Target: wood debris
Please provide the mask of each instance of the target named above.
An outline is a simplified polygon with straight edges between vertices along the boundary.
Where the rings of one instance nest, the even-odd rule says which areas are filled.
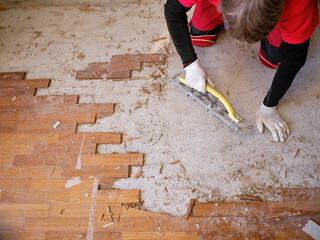
[[[161,164],[159,172],[159,174],[162,174],[163,168],[163,164]]]
[[[55,129],[61,124],[60,120],[59,122],[58,120],[52,127]]]
[[[156,90],[159,94],[161,91],[161,84],[159,83],[155,83],[150,85],[154,88],[155,92]]]
[[[137,179],[144,173],[142,172],[144,171],[140,170],[135,174],[134,178]]]
[[[191,212],[195,203],[195,199],[190,199],[189,203],[185,217],[187,218],[185,219],[189,219]]]
[[[180,163],[180,160],[176,160],[176,161],[169,163],[172,165],[176,165],[174,164]]]
[[[107,206],[107,213],[112,223],[113,223],[113,220],[112,213],[109,206]]]
[[[145,94],[148,94],[149,96],[150,92],[147,88],[143,87],[140,91]]]
[[[294,157],[295,159],[297,157],[300,151],[300,148],[298,148]]]

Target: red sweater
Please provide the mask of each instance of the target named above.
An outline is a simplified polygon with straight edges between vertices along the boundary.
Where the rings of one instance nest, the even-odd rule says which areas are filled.
[[[317,0],[287,0],[284,6],[283,11],[278,24],[280,28],[281,38],[286,42],[290,44],[298,44],[303,42],[307,40],[314,32],[316,27],[319,23],[318,8]],[[217,6],[221,0],[178,0],[182,5],[186,7],[190,7],[200,2],[205,1],[210,1],[213,5]],[[275,46],[280,46],[280,43],[270,43]]]

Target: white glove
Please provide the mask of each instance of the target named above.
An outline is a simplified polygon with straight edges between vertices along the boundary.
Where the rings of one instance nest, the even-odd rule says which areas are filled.
[[[196,61],[186,67],[185,66],[186,74],[186,85],[200,92],[206,93],[206,85],[207,79],[211,86],[213,87],[212,82],[208,75],[204,69],[200,64],[199,60],[197,59]]]
[[[258,129],[260,133],[263,133],[264,125],[270,130],[272,134],[274,139],[277,143],[280,140],[282,143],[284,140],[290,132],[288,126],[284,120],[281,117],[278,112],[277,107],[266,107],[263,103],[256,113],[256,120]]]

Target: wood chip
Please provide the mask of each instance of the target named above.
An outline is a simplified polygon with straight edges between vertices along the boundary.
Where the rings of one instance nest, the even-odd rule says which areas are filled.
[[[168,37],[161,37],[163,38],[160,38],[156,39],[150,41],[152,42],[156,42],[162,40],[164,40]]]
[[[113,223],[112,213],[109,206],[107,206],[107,214],[108,214],[111,221]]]
[[[191,212],[195,203],[195,199],[190,199],[186,214],[185,216],[187,220],[189,219]]]
[[[162,163],[159,171],[159,174],[162,174],[163,169],[163,165]]]
[[[174,165],[180,162],[180,160],[178,160],[173,162],[169,163],[172,165]]]
[[[239,199],[241,200],[250,201],[256,201],[263,202],[263,201],[259,196],[247,195],[239,195]]]
[[[144,171],[140,170],[135,174],[134,178],[136,179],[140,177],[143,173],[143,172]]]
[[[125,141],[128,142],[133,141],[138,139],[140,138],[126,138]]]
[[[300,148],[298,148],[294,157],[295,159],[297,157],[300,151]]]
[[[155,83],[150,85],[154,88],[155,92],[156,90],[159,94],[161,91],[161,84],[159,83]]]
[[[52,127],[55,129],[61,124],[60,120],[59,122],[58,120]]]
[[[145,94],[148,94],[149,96],[150,92],[148,90],[148,88],[147,90],[144,86],[140,91]]]

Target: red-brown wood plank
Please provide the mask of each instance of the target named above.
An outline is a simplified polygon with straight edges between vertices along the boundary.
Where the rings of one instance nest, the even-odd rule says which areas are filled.
[[[34,96],[36,92],[36,88],[33,88],[27,87],[25,88],[6,88],[0,89],[0,97],[11,96],[13,99],[14,97],[15,96],[23,96],[21,95],[30,96]]]
[[[146,62],[158,62],[165,61],[165,57],[164,54],[158,53],[154,53],[156,54],[137,54],[117,55],[113,55],[112,58],[111,62],[115,63],[116,62],[124,63],[127,62],[141,62],[139,63]]]
[[[7,80],[1,80],[0,83],[0,88],[24,88],[28,87],[33,88],[45,88],[49,87],[50,81],[50,79],[39,79],[21,80],[18,81],[9,79]]]
[[[9,179],[4,178],[0,178],[0,190],[25,190],[30,189],[32,181],[32,179],[17,179],[12,176],[13,177]]]
[[[25,78],[26,72],[1,72],[0,75],[0,80],[5,80],[9,79],[16,80],[21,80]]]

